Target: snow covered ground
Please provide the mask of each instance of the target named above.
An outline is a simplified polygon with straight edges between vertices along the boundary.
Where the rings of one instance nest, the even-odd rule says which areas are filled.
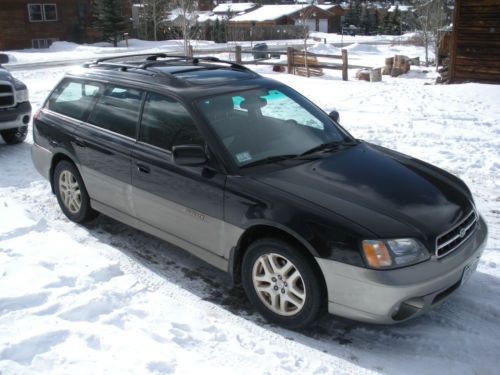
[[[341,81],[338,72],[327,73],[326,77],[309,79],[271,72],[269,67],[257,67],[258,71],[290,85],[310,98],[327,111],[339,109],[342,124],[355,136],[411,155],[437,165],[463,178],[474,193],[477,205],[489,224],[490,238],[477,272],[468,283],[440,306],[424,316],[396,326],[374,326],[328,316],[307,330],[292,332],[266,323],[253,310],[239,287],[231,287],[227,276],[176,247],[102,216],[85,227],[71,223],[61,213],[47,183],[35,171],[30,158],[30,138],[25,144],[9,147],[0,142],[0,336],[0,374],[78,374],[82,373],[136,374],[194,374],[358,374],[373,373],[396,374],[497,374],[500,349],[500,111],[500,86],[473,84],[441,86],[429,85],[435,76],[421,67],[400,78],[385,78],[381,83]],[[70,67],[39,70],[18,71],[13,74],[28,85],[34,107],[38,107],[56,82]],[[373,54],[383,61],[384,53]]]

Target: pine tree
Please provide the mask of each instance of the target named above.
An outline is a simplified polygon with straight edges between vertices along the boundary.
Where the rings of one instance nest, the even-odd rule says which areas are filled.
[[[97,22],[102,30],[104,39],[112,43],[116,47],[120,36],[127,30],[127,25],[122,14],[122,0],[96,0],[97,12]]]
[[[367,35],[368,35],[370,27],[370,23],[368,11],[366,7],[367,6],[364,6],[361,11],[359,22],[359,26],[364,34]]]
[[[391,15],[390,13],[386,11],[386,12],[384,15],[382,23],[380,27],[380,34],[388,35],[391,33],[390,20]]]
[[[398,5],[396,5],[396,7],[392,13],[390,19],[390,34],[393,35],[400,35],[401,33],[401,12]]]

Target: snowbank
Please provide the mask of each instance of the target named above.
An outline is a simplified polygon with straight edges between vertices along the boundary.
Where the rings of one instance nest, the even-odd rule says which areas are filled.
[[[319,54],[324,54],[337,55],[341,54],[341,49],[330,44],[318,43],[313,46],[308,48],[308,51]]]

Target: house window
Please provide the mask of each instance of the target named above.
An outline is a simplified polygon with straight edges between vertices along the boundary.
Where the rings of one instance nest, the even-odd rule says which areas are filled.
[[[55,21],[57,21],[58,17],[57,10],[57,5],[50,3],[43,4],[28,4],[29,21],[32,22]]]
[[[56,4],[43,4],[43,8],[44,18],[45,21],[57,21],[58,17],[57,12],[57,8]]]
[[[38,22],[43,21],[42,4],[28,4],[29,20],[31,22]]]
[[[52,44],[53,42],[59,40],[56,38],[49,38],[47,39],[33,39],[32,42],[32,48],[36,49],[40,49],[49,48]]]

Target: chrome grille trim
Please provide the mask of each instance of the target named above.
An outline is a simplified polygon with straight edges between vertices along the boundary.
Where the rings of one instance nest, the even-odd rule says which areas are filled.
[[[443,233],[436,238],[435,255],[439,258],[446,256],[455,250],[465,242],[474,232],[478,219],[477,215],[474,208],[468,215],[452,228]]]

